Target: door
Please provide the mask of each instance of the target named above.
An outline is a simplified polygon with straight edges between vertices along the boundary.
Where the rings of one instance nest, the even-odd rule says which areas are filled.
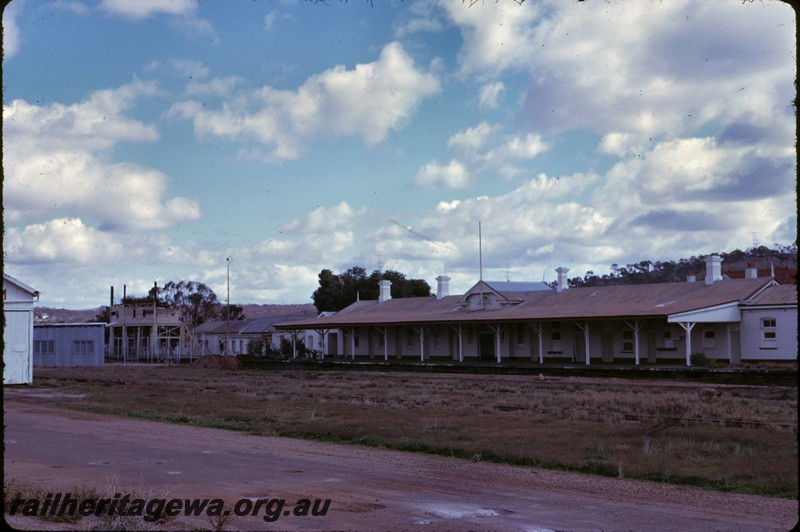
[[[32,347],[31,342],[32,312],[26,311],[5,310],[4,314],[6,323],[4,329],[4,345],[3,360],[4,364],[3,377],[4,384],[12,384],[31,383]]]
[[[656,332],[649,330],[646,335],[647,341],[647,362],[653,364],[657,363],[657,355]]]
[[[583,332],[579,332],[575,334],[575,339],[573,351],[573,362],[579,362],[586,363],[586,340],[585,336]]]
[[[490,361],[495,360],[495,334],[490,332],[482,332],[479,337],[480,359]]]
[[[327,343],[328,351],[328,355],[333,356],[338,356],[338,333],[332,333],[334,332],[328,334],[328,345]]]
[[[613,346],[613,333],[603,333],[602,340],[602,358],[604,363],[613,363],[614,359]]]
[[[729,334],[730,347],[731,351],[731,359],[730,361],[731,365],[736,365],[740,364],[741,358],[741,348],[740,329],[738,325],[731,327]]]

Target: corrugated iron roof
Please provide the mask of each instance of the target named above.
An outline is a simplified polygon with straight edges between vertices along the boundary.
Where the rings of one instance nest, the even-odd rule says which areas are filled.
[[[347,326],[437,322],[437,323],[514,321],[544,319],[584,319],[610,317],[657,317],[729,303],[742,301],[755,296],[771,284],[772,279],[721,281],[709,286],[702,283],[677,283],[571,288],[560,293],[551,290],[526,292],[524,301],[514,306],[493,310],[467,310],[459,302],[461,296],[450,296],[440,299],[429,297],[394,299],[380,303],[375,300],[356,302],[332,316],[283,324],[277,328],[314,328]]]
[[[485,283],[495,290],[502,293],[508,292],[513,293],[519,293],[539,291],[552,291],[554,288],[543,282],[528,282],[506,281],[485,281]]]
[[[797,289],[797,285],[792,284],[772,286],[747,302],[747,306],[772,305],[778,306],[785,305],[797,305],[798,301]]]
[[[227,320],[217,320],[205,322],[196,328],[197,332],[208,334],[242,334],[259,334],[275,331],[275,325],[289,321],[296,321],[304,318],[308,318],[308,314],[293,314],[291,315],[281,315],[230,321],[230,330]]]

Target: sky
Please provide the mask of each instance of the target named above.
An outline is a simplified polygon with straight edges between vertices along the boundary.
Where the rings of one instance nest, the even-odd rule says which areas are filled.
[[[109,304],[109,290],[142,296],[157,282],[191,280],[207,283],[224,302],[230,277],[231,303],[285,304],[310,303],[321,269],[392,269],[435,286],[438,274],[450,276],[450,294],[463,293],[482,276],[486,280],[553,281],[557,266],[570,268],[569,277],[608,273],[612,264],[665,260],[796,241],[795,13],[786,3],[771,1],[543,1],[381,0],[369,1],[12,0],[3,11],[3,270],[41,292],[39,306],[89,308]]]

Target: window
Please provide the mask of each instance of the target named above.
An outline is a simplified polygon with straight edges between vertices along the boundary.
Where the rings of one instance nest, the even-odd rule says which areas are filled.
[[[358,332],[355,332],[354,330],[353,337],[354,346],[357,348],[359,347],[359,336]]]
[[[55,353],[55,340],[34,340],[34,352],[38,354],[47,355]]]
[[[702,344],[703,348],[715,348],[715,332],[713,328],[707,328],[703,334],[703,339]]]
[[[622,343],[622,352],[634,352],[634,345],[633,330],[623,330],[622,337],[623,342]]]
[[[441,328],[439,325],[435,325],[434,328],[434,347],[438,348],[440,347],[441,339]]]
[[[517,324],[517,344],[520,346],[524,345],[525,341],[525,332],[524,325],[522,324]]]
[[[776,318],[761,318],[761,349],[777,349],[777,341]]]
[[[73,343],[73,354],[78,355],[93,354],[94,350],[94,342],[90,340],[74,340]]]
[[[551,331],[551,350],[555,352],[559,352],[562,350],[561,345],[561,331]]]
[[[414,344],[414,334],[413,330],[409,327],[407,334],[407,347],[409,348],[413,348]]]
[[[664,343],[664,347],[670,349],[674,348],[673,340],[672,339],[672,335],[670,331],[665,331],[663,334]]]
[[[380,348],[384,348],[385,346],[385,336],[382,332],[378,337],[379,346]]]
[[[472,345],[473,341],[473,327],[471,326],[467,326],[467,343]]]

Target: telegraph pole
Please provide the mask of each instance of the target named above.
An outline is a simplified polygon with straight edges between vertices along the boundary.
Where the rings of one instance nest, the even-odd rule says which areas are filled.
[[[227,327],[226,350],[226,354],[231,354],[230,339],[230,264],[233,258],[229,257],[226,257],[227,267],[227,307],[226,311]]]

